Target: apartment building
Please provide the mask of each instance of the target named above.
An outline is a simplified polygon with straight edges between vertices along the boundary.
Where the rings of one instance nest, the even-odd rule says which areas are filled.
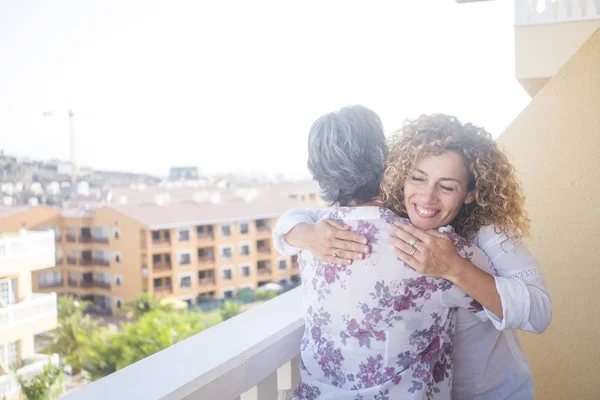
[[[140,192],[131,203],[122,199],[116,204],[100,205],[96,208],[59,210],[47,209],[42,212],[33,208],[23,210],[7,219],[0,218],[0,228],[21,226],[54,230],[56,245],[56,267],[33,274],[33,291],[43,293],[54,292],[92,301],[99,312],[118,312],[124,304],[146,291],[160,298],[173,298],[194,305],[207,299],[233,297],[243,288],[256,288],[270,282],[294,286],[300,279],[296,258],[283,257],[273,248],[271,232],[277,217],[287,209],[307,206],[306,202],[270,192],[248,191],[217,191],[193,192],[187,197],[180,191],[174,200],[170,193],[148,190],[147,196]]]
[[[18,383],[13,374],[15,368],[18,374],[28,374],[41,371],[48,362],[58,363],[58,357],[35,354],[34,335],[56,328],[57,324],[56,293],[38,294],[32,293],[32,271],[37,271],[53,267],[55,258],[54,237],[53,232],[33,232],[23,231],[16,234],[1,234],[0,239],[0,399],[17,399],[20,391]]]

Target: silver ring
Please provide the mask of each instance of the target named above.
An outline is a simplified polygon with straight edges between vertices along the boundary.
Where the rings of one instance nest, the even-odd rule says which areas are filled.
[[[332,255],[333,255],[334,258],[338,258],[338,256],[336,252],[336,250],[334,250]]]
[[[413,236],[408,243],[409,243],[409,245],[414,247],[418,240],[417,238]]]
[[[413,257],[417,250],[417,249],[415,246],[414,249],[410,256]]]

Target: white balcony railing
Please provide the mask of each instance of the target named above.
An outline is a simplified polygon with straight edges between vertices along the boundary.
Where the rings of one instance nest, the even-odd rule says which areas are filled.
[[[594,0],[515,0],[515,26],[523,26],[564,22],[581,21],[595,19],[600,19],[600,1]]]
[[[298,365],[301,339],[304,329],[304,322],[301,311],[301,289],[294,289],[215,326],[173,346],[63,397],[62,400],[190,400],[194,399],[243,400],[274,400],[284,397],[299,381]]]
[[[41,317],[52,316],[56,317],[57,313],[57,300],[55,292],[46,294],[34,294],[24,301],[4,307],[0,308],[0,332],[9,330],[8,329],[23,323],[29,322]]]
[[[47,231],[39,232],[25,232],[25,233],[12,236],[0,237],[0,261],[29,257],[33,255],[42,254],[50,252],[53,260],[55,256],[55,241],[54,234],[52,230]]]
[[[17,370],[16,373],[21,376],[27,379],[43,371],[43,368],[50,362],[55,366],[59,367],[59,356],[55,354],[50,357],[42,355],[34,355],[34,362]],[[20,392],[20,387],[16,378],[12,373],[0,375],[0,399],[9,398],[14,394]]]

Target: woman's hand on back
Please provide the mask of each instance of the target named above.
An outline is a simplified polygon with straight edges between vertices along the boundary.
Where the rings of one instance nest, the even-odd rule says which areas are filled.
[[[425,275],[436,278],[442,278],[450,280],[457,274],[456,267],[461,264],[462,259],[458,253],[453,242],[449,236],[434,230],[429,230],[425,231],[410,225],[399,223],[389,226],[391,233],[389,240],[395,248],[395,254],[404,262],[412,267],[419,272]]]
[[[371,252],[366,238],[350,230],[350,227],[331,219],[324,219],[314,224],[300,223],[290,230],[284,237],[287,243],[293,246],[309,250],[319,261],[343,265],[350,265],[354,259],[364,259],[364,254]]]

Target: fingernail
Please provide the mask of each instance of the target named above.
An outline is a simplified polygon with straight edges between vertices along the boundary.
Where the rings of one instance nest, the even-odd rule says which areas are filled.
[[[347,264],[349,265],[352,264],[352,260],[347,260],[346,263]]]
[[[391,229],[395,226],[391,224],[387,224],[387,228],[390,229]]]
[[[364,244],[368,243],[367,242],[367,239],[363,239],[362,242]]]
[[[365,258],[364,257],[364,255],[362,254],[358,254],[358,258],[361,259]]]
[[[364,252],[369,252],[369,247],[367,246],[366,245],[363,249]]]

